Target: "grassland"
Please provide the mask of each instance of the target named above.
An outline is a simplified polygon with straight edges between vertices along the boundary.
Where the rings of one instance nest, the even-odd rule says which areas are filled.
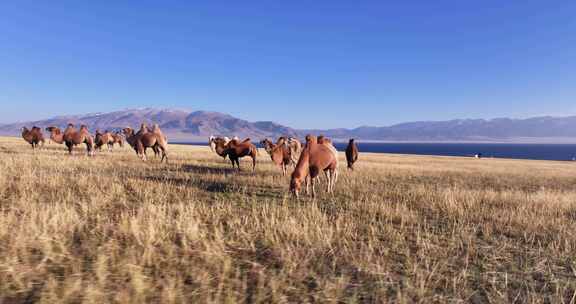
[[[170,163],[166,165],[154,160],[144,164],[128,149],[99,153],[93,158],[66,155],[63,146],[52,144],[43,150],[34,152],[20,139],[0,138],[0,303],[37,302],[79,303],[127,303],[160,302],[164,303],[353,302],[443,303],[450,302],[494,303],[570,303],[576,299],[576,163],[557,162],[363,154],[354,174],[342,168],[335,195],[331,197],[324,194],[316,200],[294,201],[287,192],[288,181],[261,150],[257,172],[233,173],[227,163],[204,147],[170,146]]]

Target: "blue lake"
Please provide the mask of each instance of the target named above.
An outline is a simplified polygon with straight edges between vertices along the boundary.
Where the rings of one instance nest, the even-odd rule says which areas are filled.
[[[484,158],[485,157],[524,159],[547,160],[557,160],[566,161],[571,160],[576,157],[576,144],[517,144],[485,143],[358,143],[359,152],[406,154],[427,155],[456,156],[471,157],[480,152]],[[347,143],[336,143],[335,145],[338,150],[343,151],[346,147]],[[206,146],[206,143],[184,143],[182,144],[199,145]]]

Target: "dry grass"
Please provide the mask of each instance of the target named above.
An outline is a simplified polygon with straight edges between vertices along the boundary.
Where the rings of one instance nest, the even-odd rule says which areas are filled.
[[[95,303],[190,302],[389,302],[566,303],[574,301],[576,289],[576,164],[566,162],[527,161],[363,154],[355,173],[346,172],[343,166],[334,198],[324,195],[316,201],[293,201],[287,193],[288,181],[261,150],[258,172],[234,174],[223,160],[203,147],[170,146],[171,163],[163,166],[156,161],[143,163],[129,150],[99,153],[95,158],[65,155],[63,146],[53,144],[35,153],[20,139],[1,138],[0,146],[0,303],[25,302],[91,302]]]

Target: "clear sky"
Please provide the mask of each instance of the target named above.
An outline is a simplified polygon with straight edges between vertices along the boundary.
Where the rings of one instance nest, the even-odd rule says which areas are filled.
[[[72,114],[138,107],[158,107],[221,111],[248,120],[271,120],[297,128],[357,127],[363,125],[386,125],[406,121],[463,118],[523,117],[543,115],[576,115],[576,1],[491,1],[350,1],[318,0],[314,1],[1,1],[0,9],[0,123],[46,118],[61,114]]]

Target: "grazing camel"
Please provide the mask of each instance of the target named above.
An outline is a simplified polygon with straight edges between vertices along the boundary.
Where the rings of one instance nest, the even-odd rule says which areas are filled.
[[[308,177],[312,186],[312,197],[316,197],[315,188],[315,180],[322,170],[324,171],[328,180],[327,189],[327,193],[332,193],[334,189],[337,178],[337,174],[338,161],[337,157],[326,143],[318,143],[317,137],[308,134],[306,147],[304,148],[294,171],[292,174],[290,185],[290,190],[297,199],[299,196],[302,182],[306,182],[306,192],[308,192]]]
[[[250,139],[248,138],[241,142],[240,143],[238,139],[234,139],[227,143],[224,138],[212,138],[211,141],[211,145],[214,144],[213,148],[217,154],[224,158],[228,156],[234,169],[236,164],[239,171],[241,170],[240,166],[239,159],[249,155],[252,159],[253,165],[253,171],[255,171],[257,154],[257,150],[256,146],[252,144]]]
[[[71,155],[73,150],[74,145],[75,146],[83,143],[87,145],[86,146],[88,156],[94,156],[94,139],[89,133],[87,126],[81,124],[80,130],[77,130],[73,124],[69,124],[65,130],[63,134],[63,140],[68,149],[69,154]]]
[[[347,147],[345,152],[348,166],[349,171],[350,170],[354,170],[354,164],[358,159],[358,149],[354,139],[350,139]]]
[[[146,124],[142,124],[140,130],[134,135],[134,130],[128,127],[123,130],[126,137],[127,142],[134,148],[137,154],[143,161],[147,161],[146,152],[147,147],[153,148],[155,152],[158,151],[162,153],[161,162],[165,160],[168,162],[167,147],[166,138],[161,135],[159,128],[158,129],[159,132],[152,132],[148,130]]]
[[[58,144],[62,144],[64,143],[63,132],[57,127],[51,126],[46,128],[46,131],[50,132],[50,140]]]
[[[40,147],[40,146],[44,146],[44,138],[41,129],[35,126],[34,125],[30,131],[27,127],[22,127],[22,136],[24,140],[30,144],[33,150]]]
[[[107,145],[109,153],[110,151],[111,153],[114,143],[114,138],[111,132],[107,131],[107,130],[103,133],[102,133],[98,130],[97,129],[95,136],[95,147],[100,151],[102,150],[102,146]]]
[[[287,172],[287,166],[292,163],[291,150],[288,146],[285,137],[280,137],[277,142],[277,144],[272,143],[270,140],[266,139],[262,140],[261,143],[266,151],[270,156],[272,161],[278,166],[282,169],[283,176],[286,176]]]

